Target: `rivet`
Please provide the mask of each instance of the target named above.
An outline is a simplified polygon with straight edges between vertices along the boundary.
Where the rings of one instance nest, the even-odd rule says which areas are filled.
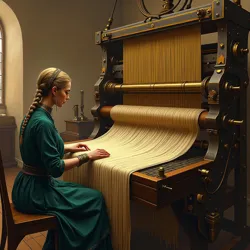
[[[216,71],[217,73],[218,74],[219,74],[223,71],[221,69]]]
[[[154,28],[155,26],[155,24],[153,22],[151,25],[151,28]]]
[[[223,43],[221,43],[220,46],[221,49],[225,49],[223,48],[225,47]]]
[[[216,17],[219,17],[221,15],[218,13],[216,13]]]

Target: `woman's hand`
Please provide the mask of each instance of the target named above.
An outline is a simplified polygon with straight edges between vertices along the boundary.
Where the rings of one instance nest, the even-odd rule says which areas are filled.
[[[80,142],[79,143],[67,144],[64,145],[64,149],[65,153],[68,152],[77,152],[86,151],[90,150],[88,146],[84,143]]]
[[[95,150],[87,153],[87,154],[90,160],[95,160],[108,157],[111,155],[105,150],[103,149],[97,149]]]

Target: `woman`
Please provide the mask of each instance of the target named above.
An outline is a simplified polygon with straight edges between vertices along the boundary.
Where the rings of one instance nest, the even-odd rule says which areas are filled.
[[[88,161],[108,157],[109,153],[102,149],[100,149],[90,152],[88,146],[83,143],[79,143],[64,145],[63,141],[55,128],[54,122],[51,116],[52,107],[55,105],[61,108],[68,99],[71,88],[71,79],[67,74],[59,69],[53,68],[48,68],[41,72],[38,78],[36,94],[32,104],[22,123],[20,131],[20,149],[23,162],[23,169],[17,176],[15,180],[12,192],[12,200],[17,210],[26,213],[49,214],[56,215],[59,223],[59,250],[85,250],[94,249],[107,250],[112,249],[109,231],[109,220],[107,214],[104,200],[100,192],[73,183],[65,182],[55,179],[63,174],[63,172],[79,166]],[[54,250],[54,234],[49,230],[43,250]],[[85,152],[77,157],[63,160],[64,153],[82,151]]]

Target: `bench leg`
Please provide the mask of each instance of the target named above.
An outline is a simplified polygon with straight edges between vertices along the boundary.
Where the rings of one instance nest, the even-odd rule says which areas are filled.
[[[4,250],[6,242],[7,234],[7,230],[5,218],[3,214],[5,213],[2,211],[2,230],[1,241],[0,250]]]
[[[54,232],[54,236],[55,250],[59,250],[59,245],[58,247],[59,243],[58,241],[59,241],[58,231],[56,229]]]
[[[16,250],[21,241],[22,241],[23,237],[21,237],[18,235],[13,236],[15,235],[11,236],[12,237],[8,236],[8,250]]]

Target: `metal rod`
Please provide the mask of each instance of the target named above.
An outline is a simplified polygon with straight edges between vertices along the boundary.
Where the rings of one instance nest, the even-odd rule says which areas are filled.
[[[117,3],[117,0],[115,0],[113,8],[112,13],[109,19],[108,20],[108,24],[106,26],[105,31],[109,30],[113,22],[113,18]]]
[[[104,88],[105,92],[110,93],[115,93],[119,92],[128,93],[148,92],[157,93],[201,93],[203,88],[204,84],[203,82],[187,83],[171,83],[151,84],[118,84],[110,82],[109,82],[105,84]]]

